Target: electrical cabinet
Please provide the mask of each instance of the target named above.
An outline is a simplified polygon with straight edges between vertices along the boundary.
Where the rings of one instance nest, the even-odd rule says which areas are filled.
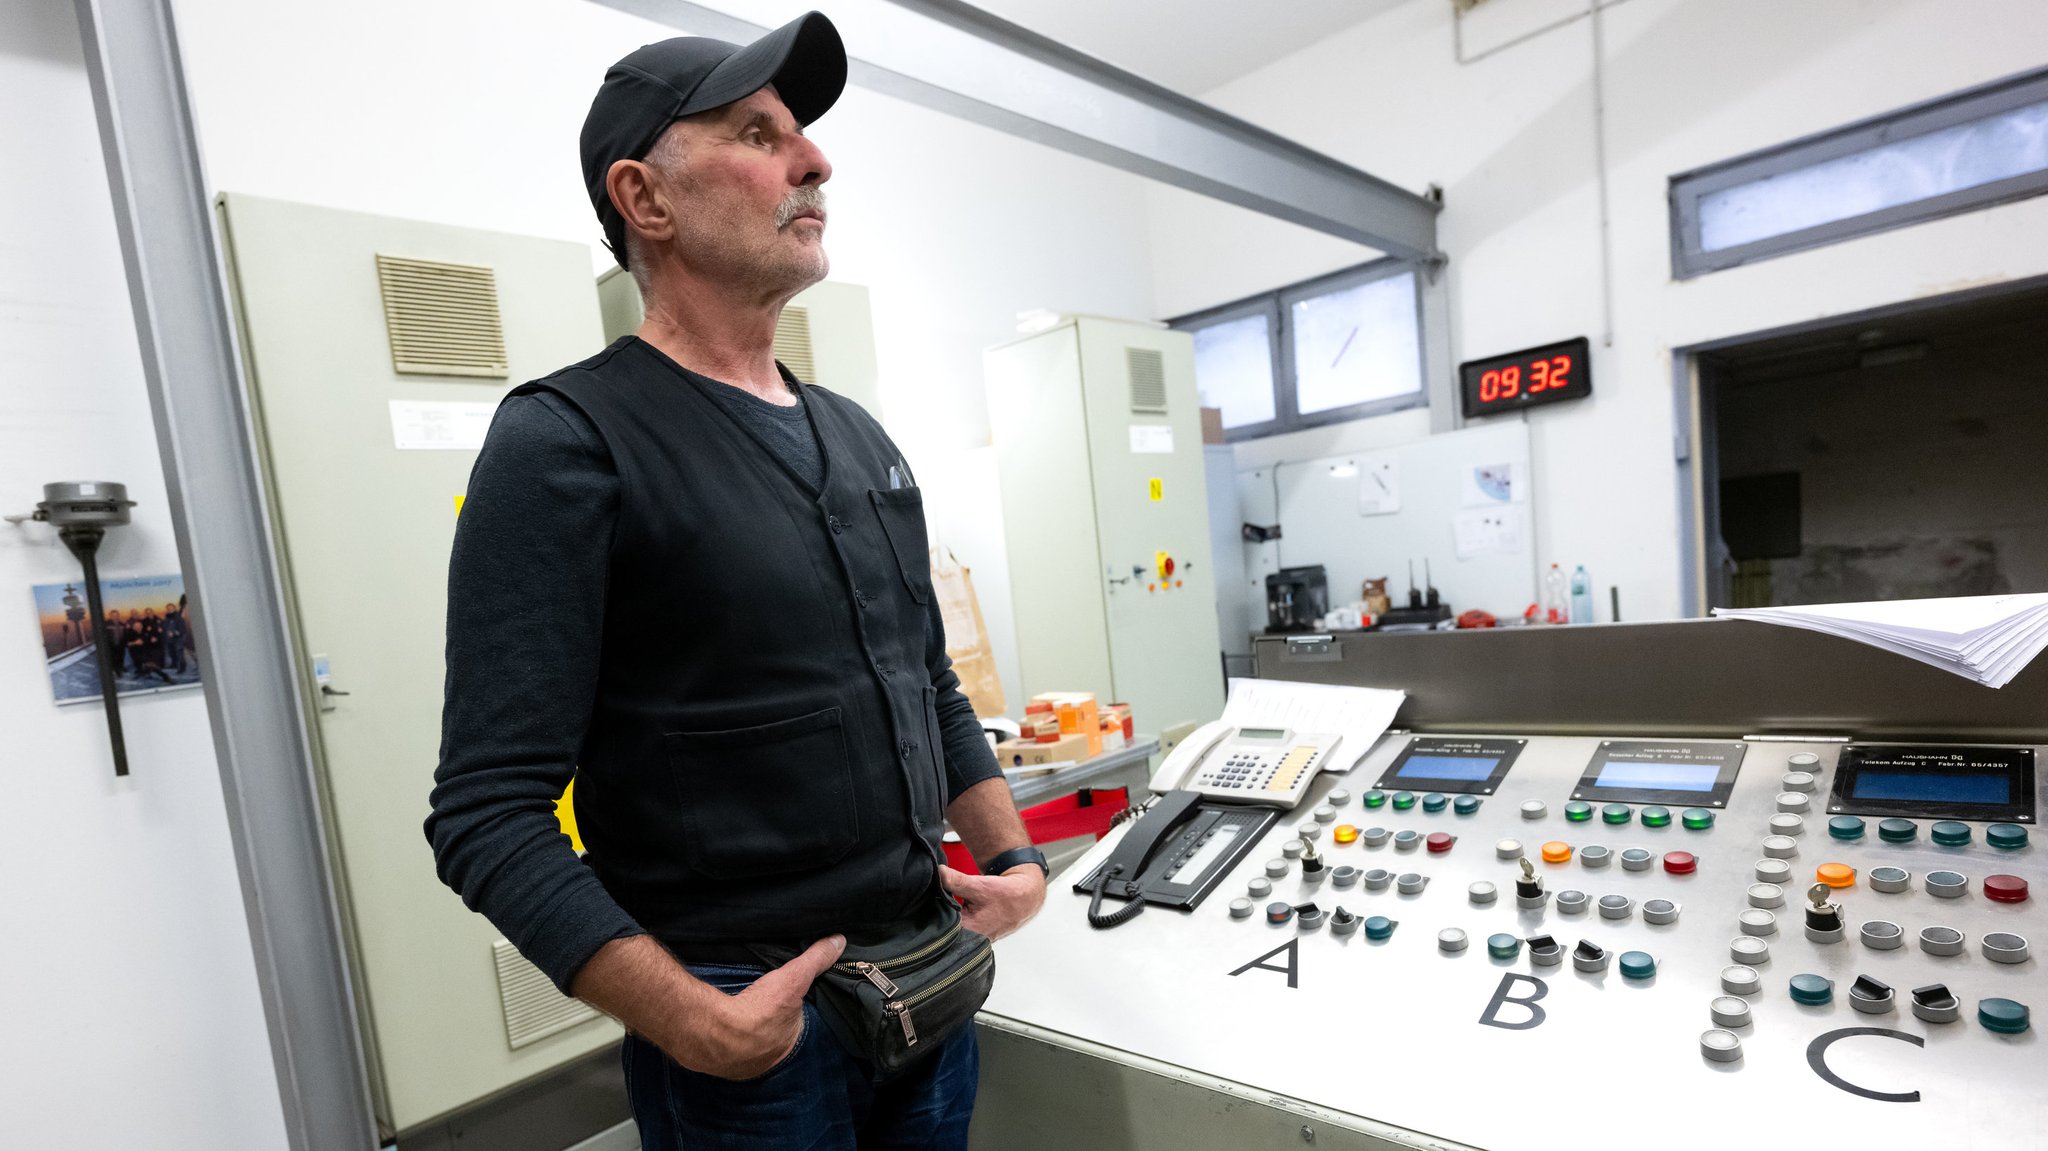
[[[1150,732],[1219,715],[1224,694],[1203,454],[1191,336],[1148,324],[1078,316],[985,353],[989,416],[997,456],[1024,694],[1079,689],[1131,705],[1135,724]]]

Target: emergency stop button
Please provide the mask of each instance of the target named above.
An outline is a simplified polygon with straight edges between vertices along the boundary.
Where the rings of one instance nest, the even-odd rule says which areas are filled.
[[[1439,854],[1449,852],[1456,839],[1448,833],[1442,832],[1429,834],[1426,840],[1426,848],[1429,853]]]

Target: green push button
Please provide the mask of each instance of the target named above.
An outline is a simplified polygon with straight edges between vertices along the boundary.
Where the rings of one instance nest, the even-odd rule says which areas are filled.
[[[1853,816],[1837,816],[1830,819],[1828,827],[1830,836],[1838,840],[1859,840],[1864,836],[1866,825],[1864,819]]]
[[[1715,813],[1710,810],[1701,808],[1685,809],[1681,814],[1681,820],[1684,827],[1689,830],[1706,830],[1711,828],[1715,821]]]
[[[1930,835],[1935,844],[1945,846],[1965,846],[1971,842],[1973,835],[1972,829],[1966,824],[1958,821],[1939,821],[1931,826]]]
[[[1672,817],[1670,809],[1659,806],[1644,807],[1640,814],[1642,824],[1647,827],[1662,827],[1667,826],[1671,823]]]
[[[1390,937],[1398,923],[1390,919],[1382,916],[1373,916],[1367,918],[1362,925],[1367,938],[1373,940],[1384,940]]]
[[[1606,804],[1601,811],[1602,819],[1606,824],[1615,825],[1628,824],[1633,816],[1633,811],[1627,804]]]
[[[1362,801],[1365,807],[1371,809],[1376,809],[1385,805],[1388,799],[1387,792],[1375,789],[1364,794]]]
[[[1488,952],[1493,959],[1512,960],[1518,957],[1522,944],[1521,939],[1511,934],[1502,933],[1490,936],[1487,942]]]
[[[1478,796],[1466,795],[1458,796],[1453,805],[1454,812],[1459,815],[1470,815],[1476,813],[1481,805],[1481,800]]]
[[[2030,1025],[2029,1010],[2026,1005],[2005,998],[1988,998],[1980,1001],[1978,1009],[1979,1022],[1988,1030],[2005,1034],[2018,1034],[2027,1031]]]
[[[1414,793],[1405,791],[1393,793],[1392,804],[1396,810],[1408,810],[1415,806],[1417,799]]]
[[[1625,978],[1641,980],[1653,977],[1656,972],[1656,961],[1650,954],[1639,951],[1629,951],[1621,954],[1618,961],[1621,973]]]
[[[1423,796],[1421,801],[1422,807],[1425,812],[1435,813],[1443,811],[1448,805],[1448,799],[1445,795],[1438,793],[1428,793]]]
[[[1575,801],[1567,804],[1564,810],[1567,820],[1573,822],[1585,822],[1591,819],[1594,810],[1590,803]]]
[[[1790,981],[1790,993],[1793,1001],[1807,1005],[1824,1005],[1832,1001],[1833,982],[1818,974],[1800,974],[1792,977]]]
[[[1878,826],[1879,837],[1886,843],[1909,843],[1918,837],[1918,826],[1914,821],[1900,818],[1892,818],[1881,821]]]
[[[2025,847],[2028,841],[2028,833],[2025,827],[2017,824],[2003,823],[1995,823],[1986,827],[1986,840],[1992,847],[2004,850],[2013,850]]]

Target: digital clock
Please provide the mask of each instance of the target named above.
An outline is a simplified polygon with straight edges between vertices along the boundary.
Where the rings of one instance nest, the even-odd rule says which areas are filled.
[[[1591,394],[1589,339],[1583,337],[1505,355],[1465,362],[1460,367],[1463,415],[1468,418],[1558,401],[1582,398]]]

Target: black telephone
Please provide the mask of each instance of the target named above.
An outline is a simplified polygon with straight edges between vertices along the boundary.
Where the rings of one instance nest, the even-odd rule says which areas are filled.
[[[1197,792],[1176,790],[1159,797],[1127,831],[1107,859],[1073,887],[1077,893],[1092,895],[1088,922],[1099,929],[1117,926],[1137,916],[1148,903],[1192,911],[1280,818],[1280,810],[1208,802]],[[1128,901],[1126,906],[1108,914],[1100,910],[1106,894]]]

